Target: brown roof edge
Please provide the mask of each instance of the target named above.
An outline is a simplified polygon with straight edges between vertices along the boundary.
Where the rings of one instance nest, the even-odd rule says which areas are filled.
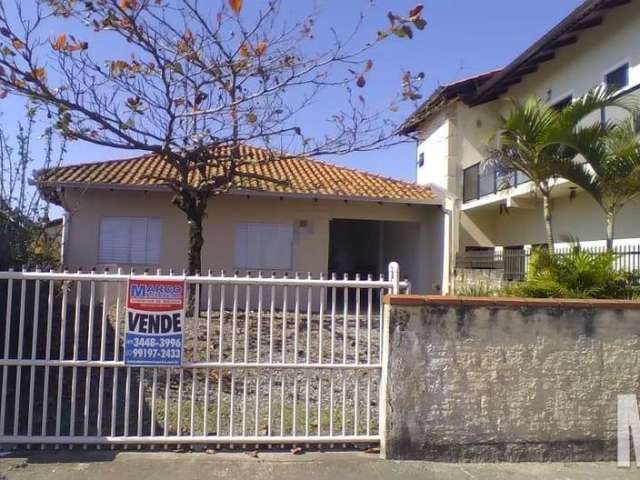
[[[539,63],[553,58],[555,50],[562,47],[576,42],[576,33],[579,29],[594,27],[600,24],[597,18],[589,20],[590,15],[597,15],[604,10],[615,8],[629,3],[633,0],[587,0],[576,8],[562,20],[514,60],[502,69],[484,73],[442,86],[435,90],[430,97],[411,114],[398,130],[399,134],[408,135],[415,131],[418,125],[452,101],[460,99],[473,106],[488,102],[498,97],[508,89],[509,82],[517,83],[521,77],[536,70]]]
[[[629,3],[633,0],[587,0],[577,7],[555,26],[497,74],[481,86],[471,102],[473,106],[490,100],[499,93],[503,83],[508,81],[509,77],[515,74],[530,61],[535,62],[536,57],[544,52],[552,52],[563,45],[553,45],[556,41],[560,40],[564,35],[571,34],[580,29],[582,21],[588,18],[591,14],[618,7]],[[584,25],[584,28],[600,25],[598,21],[590,25]]]
[[[417,307],[431,305],[453,305],[487,307],[527,307],[550,308],[592,308],[615,309],[640,309],[640,302],[627,300],[571,299],[508,298],[496,297],[470,297],[427,295],[387,295],[383,298],[385,304],[393,306]]]
[[[482,85],[502,70],[497,70],[489,71],[459,80],[450,83],[439,87],[408,117],[398,129],[398,134],[407,135],[415,131],[418,125],[432,115],[438,112],[442,107],[459,98],[471,95]]]

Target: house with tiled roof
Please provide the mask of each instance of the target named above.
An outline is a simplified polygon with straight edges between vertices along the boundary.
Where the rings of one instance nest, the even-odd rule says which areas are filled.
[[[415,292],[439,292],[442,284],[442,235],[443,215],[439,198],[431,188],[303,157],[267,155],[266,150],[245,145],[241,149],[241,157],[255,161],[241,163],[243,171],[255,175],[240,177],[229,193],[210,199],[204,227],[203,270],[292,273],[380,275],[391,260],[401,264],[402,275],[411,281]],[[158,155],[145,155],[128,159],[69,165],[37,172],[35,180],[45,198],[65,208],[63,263],[69,268],[120,267],[154,271],[158,268],[182,271],[186,265],[188,227],[184,214],[171,203],[172,193],[164,182],[177,172]],[[217,149],[211,155],[226,155],[225,149]]]
[[[506,281],[522,279],[526,273],[526,261],[532,248],[546,242],[542,211],[542,200],[527,177],[520,173],[502,174],[487,161],[502,118],[509,112],[508,98],[523,101],[533,95],[559,110],[597,85],[605,85],[617,91],[617,97],[637,100],[640,90],[640,0],[586,0],[520,55],[503,68],[456,81],[438,88],[402,125],[401,132],[416,139],[417,183],[439,191],[445,200],[446,232],[445,276],[454,280],[469,274],[466,270],[475,270],[479,279],[500,276]],[[574,238],[583,246],[596,249],[605,247],[606,225],[603,211],[588,193],[564,179],[552,179],[553,226],[558,249],[568,248]],[[640,245],[640,201],[627,203],[617,217],[614,247],[625,252]],[[619,119],[628,114],[622,108],[608,107],[591,115],[585,122],[597,122]],[[636,251],[633,263],[637,267],[640,254]]]

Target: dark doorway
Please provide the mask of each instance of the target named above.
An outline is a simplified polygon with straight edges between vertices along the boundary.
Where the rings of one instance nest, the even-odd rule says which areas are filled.
[[[354,279],[357,274],[362,279],[367,279],[369,274],[374,279],[378,279],[381,272],[381,233],[382,223],[377,221],[336,219],[330,221],[329,256],[329,263],[328,268],[329,274],[335,273],[339,279],[346,273],[350,279]],[[355,308],[357,295],[356,289],[350,288],[347,297],[348,307],[351,312]],[[344,308],[345,295],[343,289],[339,289],[335,292],[336,298],[336,307],[340,309]],[[367,289],[361,289],[360,294],[360,303],[366,302]],[[376,288],[372,293],[374,304],[379,301],[379,292]],[[330,296],[328,303],[333,303]]]
[[[329,258],[328,270],[330,274],[335,272],[339,277],[347,273],[351,279],[358,273],[365,280],[369,274],[376,277],[380,274],[381,240],[381,221],[335,219],[330,221]]]

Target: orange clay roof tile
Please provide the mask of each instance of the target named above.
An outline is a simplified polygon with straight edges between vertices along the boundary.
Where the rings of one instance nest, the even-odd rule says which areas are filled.
[[[284,157],[269,159],[269,155],[264,149],[248,146],[241,146],[241,153],[245,158],[257,160],[256,163],[243,164],[241,171],[267,176],[286,183],[276,183],[254,178],[238,178],[234,187],[235,191],[254,190],[292,195],[342,197],[349,198],[360,198],[364,200],[387,200],[411,203],[429,203],[437,198],[429,188],[412,183],[385,177],[362,171],[351,169],[304,157]],[[61,185],[75,185],[89,187],[93,185],[147,189],[167,186],[160,177],[167,177],[174,172],[173,167],[156,155],[146,155],[141,157],[65,166],[39,171],[36,176],[37,183],[43,188]],[[222,146],[212,156],[223,156],[230,151]]]

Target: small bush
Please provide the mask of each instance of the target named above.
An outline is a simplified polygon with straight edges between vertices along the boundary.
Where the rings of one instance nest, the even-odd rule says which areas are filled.
[[[640,297],[640,276],[636,273],[623,272],[615,269],[616,254],[611,252],[599,253],[591,253],[575,247],[570,254],[553,254],[544,249],[539,249],[532,252],[527,279],[523,282],[509,287],[505,290],[505,294],[512,296],[543,298],[589,298],[612,299],[635,299]]]
[[[457,288],[456,293],[459,296],[484,297],[490,297],[497,296],[499,292],[493,288],[489,285],[484,283],[473,285],[465,285]]]
[[[38,266],[44,269],[55,268],[59,265],[59,243],[47,233],[44,225],[38,223],[15,211],[0,208],[0,249],[0,270],[11,268],[19,269],[23,267],[30,268]]]

